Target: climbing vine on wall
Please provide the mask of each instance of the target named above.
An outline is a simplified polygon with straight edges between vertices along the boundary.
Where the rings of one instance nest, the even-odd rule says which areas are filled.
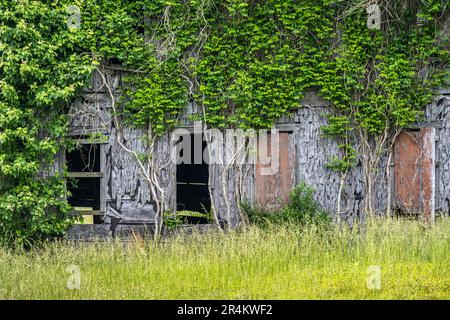
[[[324,130],[325,134],[340,140],[341,155],[332,159],[330,166],[341,173],[341,187],[348,172],[355,164],[359,153],[364,176],[365,197],[364,212],[371,213],[375,212],[374,197],[374,184],[377,177],[382,156],[388,155],[386,171],[387,181],[387,214],[390,215],[390,162],[393,144],[401,129],[410,124],[423,118],[424,107],[431,102],[436,89],[443,85],[444,71],[449,61],[448,38],[442,31],[443,23],[449,16],[448,1],[395,1],[386,0],[377,2],[371,1],[342,1],[338,3],[340,15],[336,22],[336,28],[341,31],[339,37],[339,45],[334,49],[336,57],[330,62],[320,87],[320,93],[331,102],[331,114],[328,125]],[[380,29],[369,29],[366,8],[376,2],[380,9]],[[337,209],[338,214],[346,212],[338,204]]]
[[[276,119],[299,107],[305,91],[317,91],[329,101],[331,114],[323,133],[339,141],[340,153],[330,160],[329,167],[340,172],[343,181],[360,155],[365,169],[366,193],[371,194],[372,169],[389,147],[399,129],[420,118],[423,108],[430,100],[441,79],[441,72],[448,57],[444,35],[440,35],[441,23],[448,15],[448,1],[440,0],[415,1],[309,0],[294,1],[278,0],[189,0],[181,1],[159,0],[16,0],[0,0],[0,238],[7,242],[23,242],[62,233],[72,221],[67,216],[68,206],[64,198],[64,181],[50,170],[57,152],[66,145],[68,108],[80,94],[94,72],[102,73],[102,65],[119,62],[127,72],[124,87],[117,93],[110,89],[116,127],[133,126],[143,129],[148,133],[143,139],[150,145],[175,125],[188,104],[197,104],[203,112],[198,117],[210,128],[270,128]],[[368,30],[366,6],[377,2],[382,9],[382,30]],[[155,188],[153,196],[165,198],[157,183],[158,171],[141,172]],[[138,162],[152,162],[153,150],[149,147],[149,153],[142,155],[130,150]],[[367,210],[373,210],[368,200]]]
[[[333,28],[334,10],[331,1],[308,0],[304,1],[276,1],[222,1],[210,14],[211,24],[208,41],[205,46],[195,71],[200,83],[197,100],[205,106],[206,120],[212,127],[268,128],[272,126],[275,120],[297,107],[305,91],[315,88],[329,59],[331,44],[335,35]]]

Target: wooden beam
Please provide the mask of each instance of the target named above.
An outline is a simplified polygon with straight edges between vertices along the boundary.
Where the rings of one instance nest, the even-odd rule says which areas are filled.
[[[434,128],[438,129],[442,128],[442,122],[438,122],[434,121],[435,122],[417,122],[409,124],[405,129],[406,130],[411,129],[415,129],[430,128]]]
[[[67,172],[66,176],[69,178],[103,178],[104,174],[101,172]]]
[[[91,134],[96,134],[101,133],[105,135],[108,135],[108,130],[104,128],[93,127],[91,126],[86,126],[81,128],[76,126],[74,126],[70,128],[70,133],[68,133],[72,136],[75,136]],[[95,93],[97,92],[93,92],[91,93]]]
[[[109,143],[109,139],[107,136],[106,139],[100,139],[102,138],[96,139],[76,139],[72,139],[72,141],[78,144],[84,145],[85,144],[107,144]]]
[[[79,210],[72,210],[68,213],[73,216],[80,215],[88,215],[99,216],[103,216],[104,214],[104,212],[100,210],[85,210],[87,211]]]
[[[298,124],[294,123],[277,123],[275,127],[275,129],[279,131],[281,133],[292,133],[294,132],[297,127],[298,129]]]

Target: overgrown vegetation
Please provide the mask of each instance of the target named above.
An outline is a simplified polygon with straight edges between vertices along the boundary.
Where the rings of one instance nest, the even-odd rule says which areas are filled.
[[[164,220],[164,226],[169,230],[176,229],[183,226],[183,225],[190,224],[214,223],[212,214],[210,213],[206,214],[206,213],[199,212],[186,210],[182,210],[175,213],[168,213]]]
[[[331,221],[330,214],[321,208],[313,198],[314,189],[303,182],[302,182],[292,191],[288,204],[280,209],[276,210],[271,210],[264,208],[254,208],[248,204],[242,204],[243,208],[248,216],[251,222],[257,225],[262,226],[282,224],[296,225],[298,227],[307,224],[312,224],[318,226],[327,227]]]
[[[424,228],[418,221],[382,220],[368,222],[365,236],[341,226],[334,226],[326,231],[313,225],[300,228],[288,225],[270,225],[263,229],[252,227],[244,232],[235,231],[175,237],[156,245],[136,239],[130,243],[118,242],[79,244],[63,242],[46,244],[43,248],[26,252],[0,248],[0,299],[309,299],[449,299],[450,223],[448,219],[440,220],[433,226]],[[380,289],[366,285],[374,275],[367,269],[371,266],[379,266],[381,270]],[[69,290],[67,284],[76,285],[73,270],[80,270],[80,288]]]
[[[23,243],[63,233],[70,223],[67,217],[68,206],[64,198],[64,181],[51,172],[54,157],[66,144],[68,108],[94,72],[100,75],[110,95],[118,144],[134,157],[156,203],[155,211],[161,221],[168,209],[166,193],[159,183],[161,166],[155,161],[154,148],[160,138],[177,124],[177,119],[191,101],[203,110],[197,117],[209,128],[269,128],[277,118],[298,107],[305,91],[316,90],[329,100],[333,112],[325,134],[339,140],[341,154],[332,159],[329,167],[341,172],[341,195],[347,174],[360,154],[365,175],[366,196],[365,211],[373,211],[372,186],[380,157],[387,152],[398,130],[419,117],[423,108],[433,96],[433,89],[439,85],[441,70],[448,59],[448,51],[444,50],[448,40],[440,32],[441,22],[449,13],[448,0],[378,1],[386,11],[382,30],[367,30],[365,8],[369,1],[315,0],[288,1],[210,0],[171,1],[167,0],[0,0],[0,241]],[[129,75],[126,87],[117,92],[108,86],[103,67],[112,61],[120,62]],[[144,155],[127,147],[121,134],[123,126],[133,126],[143,129],[147,151]],[[336,207],[338,216],[343,210],[340,199]],[[69,5],[76,5],[78,9],[66,11]]]
[[[31,241],[64,232],[71,223],[67,216],[68,206],[64,198],[65,190],[65,181],[51,174],[51,166],[59,149],[65,144],[65,134],[67,130],[67,113],[70,103],[79,91],[84,87],[86,79],[92,71],[91,60],[77,44],[77,34],[71,34],[65,23],[66,15],[65,8],[57,5],[44,4],[39,1],[0,1],[0,238],[0,242],[27,244]]]

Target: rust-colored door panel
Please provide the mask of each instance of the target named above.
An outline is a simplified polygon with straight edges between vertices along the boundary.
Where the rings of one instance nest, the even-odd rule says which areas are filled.
[[[267,164],[261,162],[261,157],[258,157],[256,165],[255,184],[255,195],[256,203],[260,208],[279,209],[288,201],[290,193],[294,187],[294,177],[295,149],[292,142],[290,144],[290,133],[279,133],[278,140],[279,150],[278,157],[271,151],[272,143],[271,134],[267,138],[267,147],[258,145],[258,156],[261,151],[270,157],[271,162]],[[271,165],[273,170],[268,170]]]
[[[435,202],[435,128],[424,128],[415,131],[411,130],[405,130],[398,136],[394,146],[394,195],[395,206],[405,212],[413,214],[419,214],[423,215],[424,220],[429,221],[434,218]]]

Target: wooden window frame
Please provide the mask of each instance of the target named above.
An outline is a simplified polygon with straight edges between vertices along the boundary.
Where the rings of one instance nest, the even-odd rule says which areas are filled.
[[[106,160],[105,151],[105,146],[109,143],[109,139],[107,140],[101,141],[93,139],[72,139],[79,145],[99,145],[100,165],[100,172],[66,172],[65,178],[100,178],[100,210],[71,210],[69,214],[72,215],[85,215],[100,216],[104,216],[106,211],[106,196],[105,192],[106,188],[105,173],[104,175],[105,167],[105,158]],[[66,164],[66,152],[63,152],[63,163]]]

